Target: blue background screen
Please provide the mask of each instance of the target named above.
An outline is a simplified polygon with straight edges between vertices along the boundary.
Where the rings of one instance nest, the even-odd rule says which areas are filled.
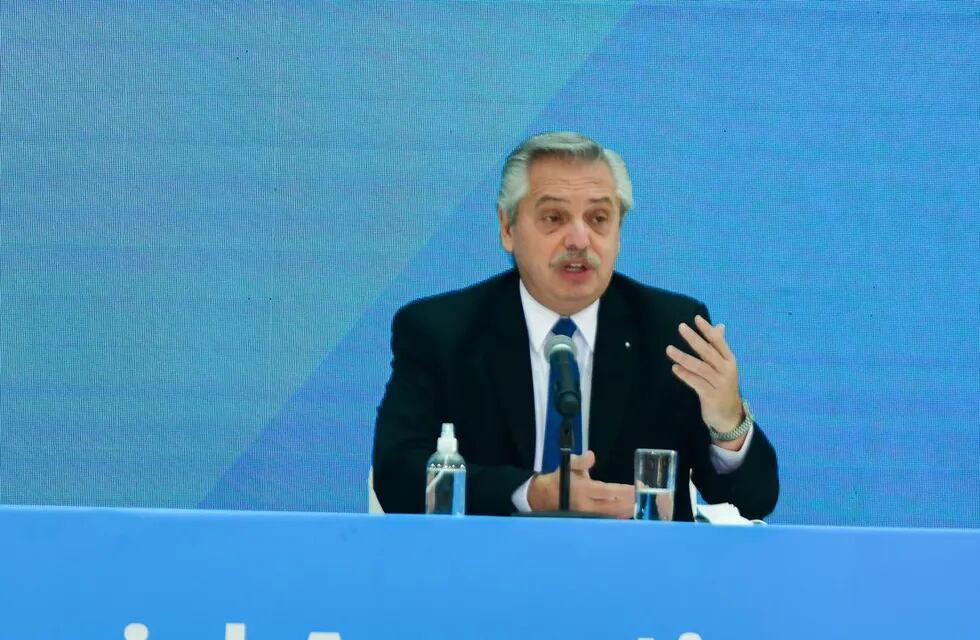
[[[254,3],[2,3],[0,19],[0,503],[364,511],[375,411],[389,372],[389,330],[394,310],[414,298],[474,283],[510,266],[497,238],[494,200],[502,159],[527,134],[556,129],[581,131],[623,154],[634,179],[636,207],[625,222],[619,270],[639,280],[700,298],[723,323],[739,360],[743,389],[779,453],[783,491],[773,523],[980,527],[980,8],[974,3],[803,4],[707,3]]]

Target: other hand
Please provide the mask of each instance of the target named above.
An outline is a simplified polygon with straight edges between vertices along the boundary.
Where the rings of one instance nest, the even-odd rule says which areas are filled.
[[[579,456],[573,455],[570,460],[570,509],[574,511],[603,514],[625,519],[633,517],[634,505],[634,486],[597,481],[590,478],[589,472],[595,463],[595,454],[590,450]],[[557,510],[559,506],[560,469],[553,472],[534,476],[528,490],[528,501],[532,511]]]

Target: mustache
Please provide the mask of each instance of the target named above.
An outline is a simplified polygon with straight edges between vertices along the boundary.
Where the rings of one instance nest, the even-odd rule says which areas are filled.
[[[553,268],[574,260],[581,260],[587,263],[593,269],[598,269],[601,265],[601,261],[599,257],[587,249],[572,251],[566,251],[551,260],[549,266]]]

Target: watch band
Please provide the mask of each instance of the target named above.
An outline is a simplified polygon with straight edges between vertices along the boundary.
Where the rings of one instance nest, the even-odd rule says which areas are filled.
[[[743,398],[742,405],[745,415],[744,419],[734,430],[727,432],[722,432],[707,424],[710,436],[713,441],[728,442],[736,440],[740,438],[746,434],[754,423],[754,417],[747,402]]]

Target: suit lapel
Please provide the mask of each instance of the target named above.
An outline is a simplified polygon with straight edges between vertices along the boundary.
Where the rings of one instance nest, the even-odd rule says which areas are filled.
[[[591,399],[589,423],[589,448],[595,452],[597,460],[595,474],[600,477],[625,419],[626,404],[632,396],[632,389],[637,380],[637,355],[639,344],[635,322],[629,312],[629,308],[614,278],[600,302],[593,365]]]
[[[491,307],[484,313],[489,322],[484,332],[485,340],[481,348],[489,379],[487,392],[495,395],[506,429],[510,432],[524,468],[532,468],[534,463],[535,422],[533,388],[529,350],[529,339],[520,298],[517,274],[513,272],[513,276],[504,278],[499,291],[491,300]]]

